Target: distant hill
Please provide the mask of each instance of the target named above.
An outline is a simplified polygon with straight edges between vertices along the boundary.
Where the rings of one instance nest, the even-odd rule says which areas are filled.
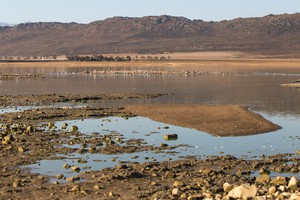
[[[207,22],[200,20],[192,20],[182,17],[164,16],[149,16],[140,18],[116,17],[94,22],[88,24],[48,22],[30,23],[21,24],[11,27],[0,27],[0,55],[18,56],[35,55],[56,55],[113,53],[126,52],[148,53],[171,52],[210,51],[237,51],[264,54],[296,54],[300,55],[300,14],[284,14],[282,15],[270,15],[259,18],[240,18],[232,20],[226,20],[218,22]]]
[[[0,27],[10,26],[10,24],[2,22],[0,22]]]

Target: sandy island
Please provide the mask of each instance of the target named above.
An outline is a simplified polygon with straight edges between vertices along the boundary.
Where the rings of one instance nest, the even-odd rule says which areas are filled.
[[[154,120],[166,123],[195,129],[209,133],[218,136],[236,136],[256,134],[273,131],[279,129],[279,126],[265,119],[259,115],[250,111],[246,107],[235,105],[132,105],[127,107],[127,109],[135,114],[153,119]]]

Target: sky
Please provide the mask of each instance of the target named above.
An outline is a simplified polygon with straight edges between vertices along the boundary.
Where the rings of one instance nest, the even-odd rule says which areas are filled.
[[[89,23],[94,21],[101,20],[115,16],[139,17],[153,15],[162,15],[183,16],[192,19],[201,19],[205,21],[215,21],[228,20],[240,17],[261,17],[270,14],[279,14],[300,12],[300,0],[0,0],[0,22],[4,22],[12,24],[27,22],[68,22]]]

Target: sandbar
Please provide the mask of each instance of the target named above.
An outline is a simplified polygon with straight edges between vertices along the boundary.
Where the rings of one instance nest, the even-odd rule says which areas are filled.
[[[217,136],[237,136],[257,134],[274,131],[279,129],[281,127],[267,120],[260,115],[250,111],[245,106],[233,105],[131,105],[126,107],[127,110],[137,115],[147,117],[151,119],[165,123],[199,130]]]

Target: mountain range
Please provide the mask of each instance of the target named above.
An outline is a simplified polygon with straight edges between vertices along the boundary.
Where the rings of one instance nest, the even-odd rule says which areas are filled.
[[[0,22],[0,27],[10,26],[10,24],[4,22]]]
[[[300,55],[300,13],[293,14],[271,15],[263,17],[253,18],[239,18],[231,20],[224,20],[219,22],[196,20],[191,20],[184,17],[177,17],[165,15],[159,16],[148,16],[139,18],[121,17],[115,17],[93,22],[88,24],[49,22],[27,23],[20,24],[13,26],[8,26],[0,27],[0,56],[26,56],[92,54],[117,53],[125,52],[148,53],[177,52],[216,51],[238,51],[258,54],[281,55]]]

